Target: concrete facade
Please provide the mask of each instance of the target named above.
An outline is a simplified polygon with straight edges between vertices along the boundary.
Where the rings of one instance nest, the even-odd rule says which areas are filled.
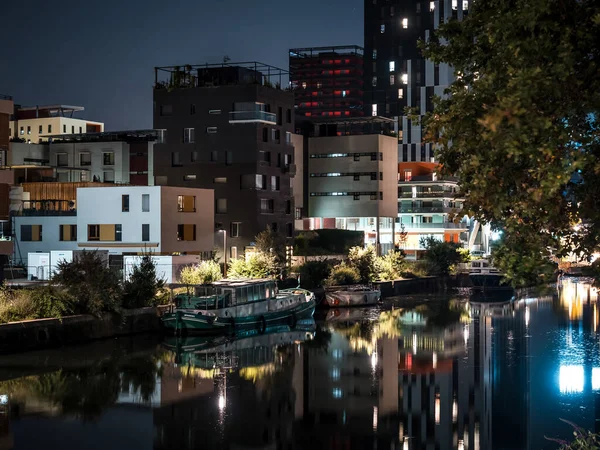
[[[76,235],[74,240],[60,241],[60,230],[61,226],[66,225],[77,226],[77,218],[74,214],[69,215],[37,216],[14,216],[15,236],[14,263],[28,265],[28,254],[37,252],[44,253],[49,253],[54,250],[78,250]],[[23,240],[24,227],[39,226],[41,231],[41,240],[36,241],[32,240]]]
[[[294,129],[293,96],[291,92],[263,85],[259,82],[249,83],[236,79],[227,85],[219,85],[218,78],[222,72],[205,69],[210,76],[214,75],[216,81],[183,89],[165,89],[158,86],[154,91],[154,127],[162,134],[162,140],[155,145],[154,168],[156,184],[161,185],[214,189],[215,203],[214,229],[227,232],[228,258],[243,254],[246,247],[252,245],[257,234],[270,226],[291,238],[294,226],[294,201],[291,181],[295,171],[292,133]]]
[[[11,137],[18,139],[22,139],[26,142],[33,143],[47,142],[49,135],[57,135],[80,134],[100,132],[104,132],[104,123],[68,117],[42,117],[40,118],[34,118],[22,119],[10,122],[10,129]]]

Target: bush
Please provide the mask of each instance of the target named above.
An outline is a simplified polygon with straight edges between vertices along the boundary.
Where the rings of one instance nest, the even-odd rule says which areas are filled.
[[[72,304],[62,292],[54,287],[50,286],[44,286],[31,289],[21,289],[17,290],[3,289],[0,292],[0,323],[4,323],[45,318],[58,318],[72,314]]]
[[[230,260],[227,274],[228,278],[237,279],[250,279],[273,278],[277,275],[278,271],[276,266],[275,259],[273,255],[260,252],[256,252],[247,256],[246,258],[241,258]]]
[[[339,286],[357,284],[360,282],[360,275],[357,269],[351,266],[342,263],[334,267],[331,271],[330,275],[326,281],[326,285],[331,286]]]
[[[165,285],[164,280],[157,278],[155,263],[150,256],[143,256],[139,265],[134,265],[130,277],[124,282],[122,306],[125,308],[139,308],[149,306],[156,306],[158,302],[157,295]]]
[[[403,252],[399,251],[391,251],[382,257],[376,258],[375,262],[377,277],[379,281],[393,281],[402,278],[402,274],[407,266],[405,261]]]
[[[261,253],[267,255],[272,255],[272,263],[271,263],[278,273],[285,270],[287,264],[286,253],[286,237],[282,234],[274,230],[270,227],[267,227],[267,229],[259,233],[255,238],[257,253]]]
[[[116,311],[121,304],[122,292],[120,279],[117,273],[111,270],[96,252],[83,251],[78,257],[71,262],[62,261],[58,263],[58,269],[53,279],[54,283],[61,285],[72,303],[74,313],[99,315],[103,311]]]
[[[300,279],[300,286],[306,289],[313,289],[321,287],[330,274],[332,266],[332,262],[328,261],[308,261],[299,267],[298,271]]]
[[[358,246],[362,246],[364,241],[364,233],[361,231],[357,231],[334,229],[322,229],[318,230],[301,232],[295,239],[294,244],[294,254],[301,256],[309,256],[323,254],[347,254],[352,247]]]
[[[429,276],[431,272],[430,266],[428,261],[422,260],[417,261],[405,261],[405,266],[401,274],[403,278],[416,278]]]
[[[194,266],[187,266],[181,271],[180,278],[181,283],[195,285],[204,284],[208,284],[222,279],[221,269],[219,263],[211,260],[207,261],[202,261],[198,264]]]
[[[431,274],[436,275],[447,275],[455,269],[456,264],[463,262],[468,262],[467,255],[461,252],[462,248],[457,243],[451,242],[443,242],[431,236],[421,239],[420,243],[426,250],[424,258],[429,264]]]
[[[374,246],[362,247],[357,246],[350,249],[348,255],[349,260],[348,265],[356,269],[359,274],[359,279],[360,283],[369,283],[376,280],[377,276],[376,269],[376,252]]]

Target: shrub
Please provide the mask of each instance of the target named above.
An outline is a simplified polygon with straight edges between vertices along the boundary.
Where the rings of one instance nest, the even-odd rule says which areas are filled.
[[[334,267],[331,271],[330,275],[326,281],[326,285],[331,286],[339,286],[356,284],[360,282],[360,274],[356,268],[343,263]]]
[[[74,313],[97,315],[104,311],[114,311],[120,306],[122,293],[120,279],[117,273],[111,270],[97,253],[85,251],[71,262],[62,261],[58,263],[58,269],[52,281],[62,286],[73,304]]]
[[[328,277],[331,271],[332,266],[332,262],[328,261],[308,261],[299,267],[298,271],[300,279],[300,286],[306,289],[314,289],[322,286],[324,282]]]
[[[139,308],[149,306],[156,306],[157,302],[157,294],[161,291],[164,286],[164,280],[157,278],[156,269],[156,265],[150,256],[143,256],[139,265],[134,265],[130,277],[124,282],[122,306],[125,308]]]
[[[272,255],[272,266],[279,272],[284,271],[287,265],[286,254],[286,237],[282,234],[274,230],[270,227],[267,227],[267,229],[259,233],[255,238],[257,253],[261,253],[267,255]]]
[[[423,259],[418,261],[405,261],[405,266],[401,274],[403,278],[413,278],[424,277],[429,276],[431,272],[429,263]]]
[[[431,274],[436,275],[446,275],[450,273],[454,270],[456,264],[463,262],[467,262],[465,253],[461,253],[462,248],[457,243],[451,242],[443,242],[431,236],[421,239],[420,243],[426,250],[424,258],[429,264]]]
[[[246,258],[240,258],[229,261],[228,273],[227,274],[228,278],[239,279],[251,279],[270,278],[275,277],[278,272],[276,265],[274,256],[273,255],[260,252],[256,252],[247,256]]]
[[[402,274],[407,266],[405,261],[403,252],[399,251],[391,251],[382,257],[376,258],[375,263],[378,281],[393,281],[402,278]]]
[[[359,281],[362,283],[368,283],[376,280],[377,276],[376,271],[376,258],[377,260],[375,249],[373,246],[363,247],[355,246],[350,249],[348,255],[348,265],[356,269],[359,274]]]
[[[187,266],[181,271],[180,278],[181,283],[197,285],[200,284],[208,284],[220,280],[222,276],[220,265],[215,261],[210,260],[208,261],[202,261],[198,264],[194,266]]]
[[[50,286],[44,286],[31,289],[20,289],[16,290],[4,289],[0,290],[0,323],[3,323],[44,318],[59,318],[66,315],[72,314],[72,306],[70,301],[61,291],[54,287]]]

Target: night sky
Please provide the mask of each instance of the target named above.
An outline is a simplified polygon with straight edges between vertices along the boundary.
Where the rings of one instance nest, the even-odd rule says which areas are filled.
[[[83,2],[79,0],[0,0],[0,32],[4,42],[5,55],[0,66],[0,94],[12,95],[16,104],[27,105],[66,104],[86,107],[81,117],[105,122],[107,130],[152,128],[152,88],[155,66],[195,64],[221,61],[226,54],[233,61],[259,61],[288,70],[288,48],[339,45],[363,45],[363,0],[104,0],[96,2]]]

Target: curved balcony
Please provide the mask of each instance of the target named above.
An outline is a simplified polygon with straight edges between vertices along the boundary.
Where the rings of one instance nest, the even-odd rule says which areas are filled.
[[[229,123],[263,123],[267,124],[276,125],[277,123],[277,118],[275,113],[271,113],[263,111],[233,111],[229,113]]]

